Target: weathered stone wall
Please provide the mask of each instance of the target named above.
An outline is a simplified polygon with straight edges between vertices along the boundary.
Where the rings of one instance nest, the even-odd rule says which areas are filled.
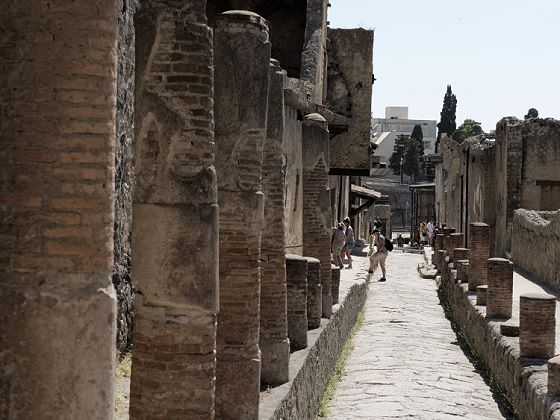
[[[522,208],[534,210],[541,210],[544,206],[548,210],[560,208],[560,174],[557,169],[560,158],[560,122],[552,119],[542,119],[522,121],[512,117],[502,119],[498,124],[496,131],[496,178],[497,182],[496,223],[496,253],[502,255],[511,250],[512,237],[513,215],[515,209]]]
[[[560,290],[560,212],[540,212],[522,209],[518,209],[514,213],[513,229],[512,254],[512,259],[517,266],[532,276],[552,287],[556,290]]]
[[[362,169],[369,173],[370,163],[371,115],[372,95],[373,51],[374,34],[373,30],[358,29],[329,29],[328,34],[329,41],[328,52],[328,75],[327,104],[336,113],[350,118],[351,122],[347,132],[336,135],[332,138],[330,148],[331,168],[342,169]]]
[[[323,104],[326,96],[326,64],[327,20],[328,0],[307,0],[307,16],[304,39],[304,46],[302,54],[301,79],[304,83],[308,97],[312,101],[319,104]]]
[[[72,418],[81,419],[106,419],[114,416],[114,388],[116,316],[116,297],[111,281],[113,250],[117,36],[117,2],[113,0],[62,1],[37,2],[26,0],[3,1],[0,13],[0,128],[0,419]]]
[[[494,177],[495,171],[495,145],[488,143],[473,143],[470,147],[468,163],[468,223],[477,222],[487,223],[490,227],[490,243],[494,245],[495,227],[495,213],[496,185]],[[494,256],[493,245],[491,248],[491,255]],[[468,242],[468,232],[466,232],[467,241]],[[471,245],[467,243],[467,248]]]
[[[136,18],[136,106],[134,219],[133,228],[133,279],[137,290],[136,301],[130,404],[130,419],[142,419],[158,417],[211,418],[214,414],[216,363],[216,314],[218,310],[218,218],[216,176],[214,165],[213,53],[211,29],[206,25],[205,1],[154,0],[142,3],[142,9]]]
[[[139,5],[139,0],[118,0],[118,38],[117,91],[116,142],[115,159],[115,205],[113,282],[117,295],[118,308],[117,317],[117,336],[116,341],[117,349],[121,354],[130,349],[132,338],[134,292],[131,280],[131,254],[132,196],[134,181],[133,157],[134,123],[134,103],[135,75],[134,71],[135,55],[135,45],[134,16]]]
[[[440,223],[445,223],[449,226],[455,227],[459,230],[462,225],[461,214],[462,199],[461,192],[462,187],[461,178],[465,173],[464,150],[464,146],[456,142],[451,137],[443,136],[440,143],[443,160],[441,164],[441,179],[440,177],[441,188],[436,191],[441,191],[442,196],[435,199],[440,202]]]
[[[284,210],[285,224],[285,239],[286,253],[297,255],[303,255],[303,221],[302,217],[303,213],[303,178],[302,143],[302,122],[298,117],[298,111],[290,107],[285,107],[285,121],[286,125],[284,135],[283,144],[284,152],[286,159],[286,171],[285,186],[286,194]]]

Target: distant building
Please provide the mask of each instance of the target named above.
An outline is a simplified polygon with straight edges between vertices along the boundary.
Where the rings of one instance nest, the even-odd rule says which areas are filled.
[[[377,146],[373,156],[379,156],[382,162],[388,163],[394,149],[395,141],[399,135],[411,135],[415,125],[419,125],[422,127],[425,155],[431,154],[435,153],[435,145],[437,134],[437,121],[433,120],[420,120],[408,118],[408,107],[385,107],[385,118],[375,118],[372,122],[374,136],[373,141]]]

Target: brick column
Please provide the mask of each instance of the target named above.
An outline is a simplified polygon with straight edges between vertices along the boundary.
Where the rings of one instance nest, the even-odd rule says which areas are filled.
[[[296,351],[307,347],[307,332],[308,328],[307,307],[307,273],[308,267],[306,258],[293,255],[286,255],[286,272],[288,296],[288,304],[287,308],[288,318],[288,332],[291,350]]]
[[[285,162],[282,146],[284,131],[284,101],[283,88],[286,75],[276,60],[271,60],[268,103],[267,132],[264,149],[263,162],[262,188],[266,202],[261,244],[261,277],[260,334],[259,343],[261,351],[261,379],[264,383],[276,385],[289,381],[289,364],[290,350],[287,326],[287,292],[286,288],[284,211],[285,197]]]
[[[220,209],[219,232],[219,242],[220,312],[218,318],[217,353],[216,417],[224,419],[254,418],[258,417],[258,409],[260,382],[259,318],[260,310],[260,259],[261,232],[264,214],[263,194],[261,190],[263,147],[266,135],[266,128],[270,58],[270,44],[268,40],[268,26],[265,20],[255,13],[240,11],[231,11],[218,16],[214,42],[215,56],[216,160]]]
[[[165,415],[186,418],[213,417],[216,364],[216,314],[218,310],[218,214],[213,149],[214,137],[213,128],[212,35],[204,16],[204,1],[186,13],[175,1],[153,1],[136,16],[137,33],[135,171],[136,182],[134,195],[132,244],[133,260],[133,281],[137,288],[130,404],[130,419],[146,419]]]
[[[332,277],[331,280],[331,290],[333,302],[333,305],[339,303],[339,293],[340,283],[341,271],[339,267],[335,267],[333,266],[331,270]]]
[[[438,267],[437,267],[439,272],[442,273],[445,262],[446,252],[444,249],[440,249],[438,252]]]
[[[314,329],[320,327],[322,312],[322,299],[321,270],[321,265],[319,260],[315,258],[307,257],[307,311],[308,329]]]
[[[330,250],[331,232],[331,212],[329,182],[329,135],[327,123],[323,117],[318,114],[311,114],[306,116],[303,126],[303,202],[303,249],[304,255],[317,258],[321,261],[322,301],[322,316],[329,318],[332,313],[331,274],[331,254]]]
[[[456,229],[452,227],[447,227],[443,229],[443,233],[444,237],[447,237],[456,232]]]
[[[467,283],[468,281],[468,274],[469,264],[468,260],[460,259],[456,261],[457,275],[457,279],[462,283]]]
[[[500,258],[490,258],[488,261],[488,284],[486,302],[486,316],[490,318],[511,318],[512,314],[513,282],[513,263],[506,259]]]
[[[476,291],[477,286],[487,284],[488,260],[490,256],[490,239],[489,241],[490,226],[484,223],[475,222],[470,224],[469,257],[469,291]]]
[[[453,249],[453,262],[457,263],[457,261],[462,260],[468,260],[469,256],[469,249],[460,247],[457,247]]]
[[[548,396],[553,397],[560,397],[560,356],[556,356],[548,360],[548,369],[547,392]]]
[[[444,238],[444,247],[448,254],[450,258],[449,259],[450,262],[454,262],[454,249],[459,248],[463,246],[463,233],[453,233]]]
[[[553,295],[534,293],[521,295],[520,300],[520,332],[519,336],[520,350],[520,356],[524,357],[548,359],[554,357],[555,353],[555,336],[556,322],[555,317],[556,299]]]
[[[487,301],[487,299],[488,285],[480,285],[482,286],[477,286],[476,293],[476,305],[480,305],[485,306]]]
[[[0,418],[11,419],[69,418],[84,419],[108,419],[114,416],[114,384],[116,323],[116,296],[111,280],[113,253],[117,14],[117,3],[112,0],[88,0],[41,2],[6,0],[0,12],[0,230]]]

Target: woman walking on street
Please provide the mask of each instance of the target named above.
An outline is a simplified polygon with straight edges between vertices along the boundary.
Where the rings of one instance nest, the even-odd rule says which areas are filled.
[[[352,266],[352,261],[351,252],[354,247],[355,243],[355,239],[353,229],[350,225],[350,218],[346,217],[344,220],[344,224],[346,227],[346,239],[345,246],[343,249],[343,258],[344,254],[348,259],[349,264],[346,268],[351,270]]]

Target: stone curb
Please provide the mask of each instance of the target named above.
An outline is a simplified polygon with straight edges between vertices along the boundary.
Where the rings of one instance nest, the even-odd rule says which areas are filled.
[[[292,354],[290,362],[290,376],[291,380],[287,383],[271,390],[261,392],[259,419],[312,419],[316,418],[320,402],[326,387],[333,373],[342,348],[366,301],[368,290],[367,273],[360,273],[346,295],[343,302],[333,307],[333,315],[329,321],[323,319],[323,325],[318,329],[308,331],[308,347],[304,350]]]
[[[452,318],[468,340],[470,345],[477,353],[483,363],[487,366],[495,380],[505,392],[519,418],[535,420],[540,419],[560,419],[560,399],[552,399],[547,397],[547,361],[543,359],[520,358],[519,337],[505,337],[500,332],[500,327],[504,322],[485,319],[484,307],[476,306],[476,293],[467,291],[467,284],[442,284],[445,298],[449,306]]]

